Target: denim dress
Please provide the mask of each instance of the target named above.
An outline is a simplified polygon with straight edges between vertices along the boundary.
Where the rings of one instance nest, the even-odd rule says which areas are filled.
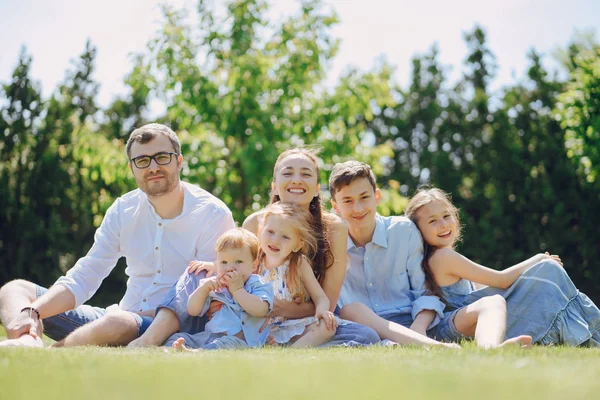
[[[507,289],[488,287],[476,290],[472,282],[462,279],[452,285],[441,287],[444,299],[448,306],[447,310],[451,313],[484,297],[499,294],[505,298],[507,307],[507,322],[506,337],[509,338],[524,334],[531,335],[534,343],[544,345],[562,345],[600,347],[600,310],[588,297],[577,289],[564,269],[555,261],[544,261],[535,265],[524,273]]]

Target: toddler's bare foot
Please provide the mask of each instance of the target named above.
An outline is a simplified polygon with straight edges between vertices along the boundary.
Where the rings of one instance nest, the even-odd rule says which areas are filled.
[[[178,351],[195,352],[199,351],[196,349],[188,349],[185,345],[185,339],[183,338],[179,338],[172,344],[172,348]]]
[[[0,347],[45,347],[40,337],[34,337],[28,334],[24,334],[18,338],[14,339],[8,339],[0,342]]]
[[[499,347],[500,347],[508,345],[518,345],[521,347],[530,347],[532,343],[532,337],[528,335],[522,335],[508,339],[499,345]]]

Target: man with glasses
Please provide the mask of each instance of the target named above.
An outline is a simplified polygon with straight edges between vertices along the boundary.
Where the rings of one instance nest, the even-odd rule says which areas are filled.
[[[221,234],[235,226],[231,213],[224,203],[199,187],[180,181],[182,162],[181,147],[178,137],[170,128],[159,124],[149,124],[133,131],[126,146],[130,167],[139,188],[120,197],[111,205],[95,235],[94,244],[86,256],[78,260],[74,266],[49,289],[24,280],[14,280],[0,289],[0,317],[9,337],[0,346],[42,346],[42,331],[57,341],[56,346],[105,345],[126,345],[143,334],[153,320],[156,309],[192,260],[214,261],[215,242]],[[125,257],[127,264],[126,273],[129,277],[125,294],[119,304],[104,309],[83,304],[97,291],[103,279],[107,277],[120,257]]]

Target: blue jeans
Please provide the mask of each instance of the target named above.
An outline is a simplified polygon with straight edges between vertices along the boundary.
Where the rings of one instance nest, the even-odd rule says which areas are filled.
[[[82,305],[72,310],[43,319],[44,330],[44,334],[54,340],[59,341],[63,339],[79,327],[96,320],[106,315],[106,309],[87,305]],[[138,337],[142,335],[151,324],[153,318],[145,316],[143,317],[134,313],[130,313],[136,321],[138,328]],[[48,289],[37,285],[36,294],[38,298],[45,293]]]
[[[465,338],[456,328],[454,324],[454,318],[458,310],[444,313],[444,318],[435,326],[427,331],[427,336],[439,341],[450,342],[458,342]],[[403,326],[409,329],[413,322],[412,315],[404,313],[406,314],[395,314],[382,317],[385,319]]]
[[[194,291],[199,285],[199,281],[207,276],[204,270],[200,274],[196,275],[185,272],[182,274],[177,282],[170,290],[161,304],[157,307],[157,313],[162,307],[171,310],[176,314],[179,323],[178,332],[183,332],[191,334],[199,333],[205,331],[205,326],[208,321],[207,316],[189,316],[187,309],[188,299]]]
[[[219,349],[242,349],[249,348],[248,344],[243,340],[235,336],[231,336],[221,333],[213,333],[206,331],[201,333],[192,334],[181,332],[176,333],[167,339],[164,345],[170,347],[177,339],[182,338],[186,339],[184,344],[187,348],[194,349],[216,350]]]
[[[319,347],[331,347],[335,346],[354,347],[366,346],[379,343],[380,339],[375,330],[367,326],[345,320],[341,320],[341,323],[339,324],[333,337],[329,342],[322,345]],[[340,309],[337,305],[334,314],[339,317]]]

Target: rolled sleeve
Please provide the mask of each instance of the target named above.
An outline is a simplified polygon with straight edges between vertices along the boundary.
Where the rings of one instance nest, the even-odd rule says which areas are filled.
[[[246,290],[253,295],[257,296],[262,300],[267,302],[269,307],[268,312],[272,311],[274,300],[274,293],[273,288],[271,283],[266,283],[261,280],[263,279],[257,276],[252,281]]]
[[[108,210],[101,225],[95,233],[94,240],[94,244],[85,257],[80,258],[74,266],[62,277],[57,280],[55,284],[64,286],[73,293],[76,303],[76,307],[81,305],[91,298],[98,289],[103,281],[110,273],[115,266],[121,255],[120,248],[120,241],[119,198]]]
[[[423,258],[423,245],[421,235],[414,223],[411,223],[409,242],[409,255],[407,265],[407,269],[409,277],[411,293],[414,299],[412,307],[412,316],[414,320],[420,312],[427,310],[431,310],[436,312],[436,316],[428,328],[430,329],[437,325],[444,316],[443,311],[445,307],[444,303],[436,296],[430,295],[425,295],[425,276],[421,266]]]

